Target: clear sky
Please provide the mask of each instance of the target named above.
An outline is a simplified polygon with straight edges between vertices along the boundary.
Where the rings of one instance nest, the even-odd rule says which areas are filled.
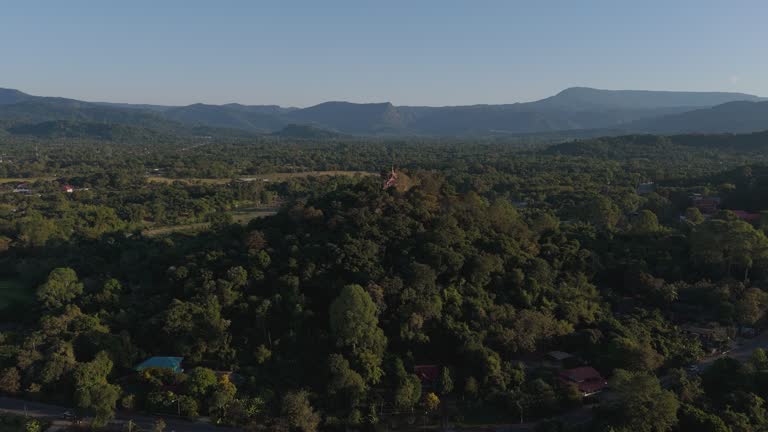
[[[223,103],[272,104],[306,106],[329,100],[364,102],[390,101],[399,105],[450,105],[480,103],[508,103],[543,98],[570,86],[624,89],[739,91],[768,96],[768,0],[605,0],[524,1],[506,0],[312,0],[298,1],[92,0],[0,0],[0,87],[16,88],[33,94],[62,96],[88,100],[158,104]]]

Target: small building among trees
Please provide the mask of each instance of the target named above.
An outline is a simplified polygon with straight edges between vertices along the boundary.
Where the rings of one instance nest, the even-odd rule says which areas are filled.
[[[581,394],[585,397],[593,395],[602,391],[608,387],[608,381],[594,368],[585,366],[561,371],[560,374],[560,380],[566,384],[575,385]]]
[[[414,368],[414,373],[419,379],[424,389],[433,389],[437,384],[440,377],[441,368],[437,365],[415,365]]]
[[[695,194],[691,196],[691,202],[693,206],[698,209],[702,214],[706,215],[710,215],[716,213],[720,205],[721,201],[720,197],[714,196],[703,196],[699,194]]]
[[[155,357],[151,357],[146,360],[135,367],[134,370],[138,372],[153,368],[156,369],[162,369],[169,370],[175,373],[179,373],[183,372],[181,365],[184,357],[166,357],[159,356]]]

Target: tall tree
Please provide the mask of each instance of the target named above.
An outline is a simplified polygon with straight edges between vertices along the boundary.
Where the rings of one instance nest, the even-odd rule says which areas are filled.
[[[340,294],[333,302],[330,307],[330,328],[337,347],[344,349],[355,360],[355,364],[368,383],[379,383],[383,373],[381,368],[382,358],[386,345],[386,339],[382,330],[378,325],[377,309],[369,294],[360,285],[347,285],[342,290]]]
[[[79,364],[74,373],[74,377],[76,393],[76,399],[79,407],[93,412],[95,416],[94,422],[95,426],[103,426],[114,417],[115,407],[121,391],[118,386],[108,383],[107,378],[113,367],[113,363],[105,352],[100,352],[92,362]]]
[[[69,268],[56,268],[50,273],[46,282],[37,289],[37,299],[48,309],[58,309],[70,303],[83,293],[83,286],[78,279],[77,275],[73,269]]]
[[[321,419],[319,414],[313,408],[309,400],[309,393],[303,389],[286,394],[282,399],[281,414],[281,420],[289,428],[298,430],[302,432],[313,432],[317,431]]]
[[[608,410],[611,420],[611,424],[620,425],[626,429],[636,432],[662,432],[671,431],[677,424],[677,411],[680,404],[672,391],[663,390],[658,379],[654,376],[646,372],[633,372],[617,369],[610,387],[616,392],[616,400],[609,405]]]

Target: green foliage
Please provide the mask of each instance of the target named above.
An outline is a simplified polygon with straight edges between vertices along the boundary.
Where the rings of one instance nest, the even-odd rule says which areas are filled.
[[[13,367],[3,369],[0,373],[0,392],[3,393],[12,395],[18,393],[21,389],[21,377],[19,372],[17,368]]]
[[[121,408],[125,409],[130,410],[134,409],[136,406],[136,395],[134,394],[126,394],[128,395],[124,395],[120,401]]]
[[[382,330],[378,326],[377,309],[367,292],[360,285],[349,285],[344,287],[339,295],[330,307],[330,329],[338,347],[347,350],[356,362],[367,382],[375,384],[380,380],[383,373],[381,367],[382,357],[386,344],[386,339]]]
[[[310,404],[308,392],[302,390],[294,392],[290,392],[283,397],[281,407],[281,420],[289,428],[298,430],[302,432],[315,432],[318,428],[321,419],[319,415]]]
[[[161,418],[159,418],[154,421],[153,427],[152,425],[152,432],[164,432],[166,428],[166,424],[164,420]]]
[[[694,207],[686,208],[685,217],[687,221],[693,224],[699,224],[703,222],[704,218],[701,212],[698,208]]]
[[[125,424],[124,429],[127,432],[137,432],[139,429],[134,420],[133,419],[129,419]]]
[[[42,431],[42,427],[39,421],[35,419],[29,419],[31,420],[27,420],[24,426],[24,432],[40,432]]]
[[[644,372],[630,372],[622,370],[616,370],[610,386],[617,394],[616,400],[607,408],[609,417],[612,423],[629,430],[641,432],[659,432],[670,431],[676,426],[678,421],[677,414],[679,403],[673,392],[662,389],[657,377]]]
[[[209,413],[219,421],[225,418],[228,407],[234,401],[237,391],[236,386],[232,383],[227,375],[223,375],[212,389],[211,393],[208,400]]]
[[[682,432],[730,432],[731,430],[721,418],[713,414],[709,414],[693,406],[685,404],[681,408],[679,414],[679,424],[678,428]]]
[[[637,216],[631,222],[632,226],[631,231],[637,234],[651,234],[657,232],[660,228],[657,216],[649,210],[641,210]]]
[[[438,410],[440,406],[441,402],[438,396],[434,393],[430,392],[425,395],[423,403],[424,407],[427,412],[434,412]]]
[[[692,404],[697,403],[702,401],[705,395],[701,385],[701,378],[696,375],[691,376],[685,369],[672,369],[669,374],[671,384],[670,388],[677,394],[679,400],[684,403]]]
[[[346,400],[346,404],[350,407],[356,407],[364,396],[367,389],[366,383],[361,375],[350,368],[349,362],[342,356],[338,354],[332,354],[329,358],[328,364],[329,374],[328,394],[332,396],[339,394]]]
[[[92,362],[80,364],[74,372],[75,389],[75,397],[80,408],[93,412],[95,425],[102,426],[114,417],[115,407],[121,392],[120,387],[107,382],[107,377],[112,370],[113,364],[105,352],[100,352]]]
[[[107,419],[118,400],[125,408],[191,416],[210,413],[215,422],[245,428],[316,429],[324,417],[329,428],[365,428],[390,421],[388,410],[418,412],[433,390],[451,416],[498,411],[497,421],[507,422],[551,417],[582,402],[579,391],[558,381],[556,372],[538,368],[530,353],[564,350],[616,380],[617,403],[602,401],[595,426],[617,430],[668,430],[673,423],[674,395],[657,387],[649,372],[657,372],[681,403],[679,428],[718,430],[717,416],[732,430],[758,430],[765,425],[765,354],[756,350],[747,366],[720,359],[699,378],[678,368],[699,362],[707,349],[722,348],[739,327],[761,327],[768,305],[763,289],[768,278],[765,234],[758,219],[752,225],[727,212],[704,216],[692,207],[691,194],[720,195],[721,207],[755,212],[768,208],[768,171],[763,144],[755,137],[627,137],[570,142],[544,151],[515,139],[461,140],[399,139],[317,142],[274,137],[206,139],[203,147],[190,142],[114,143],[63,137],[54,142],[17,135],[5,137],[0,176],[28,177],[33,194],[13,193],[15,180],[0,193],[0,265],[4,280],[18,281],[18,288],[39,286],[39,305],[12,301],[0,316],[0,391],[73,401],[87,414]],[[186,374],[150,369],[134,379],[125,378],[142,356],[183,355]],[[395,158],[401,166],[396,187],[384,190],[375,175],[309,175],[305,170],[379,170]],[[273,216],[233,224],[228,215],[269,202]],[[442,364],[436,383],[424,391],[413,365]],[[193,224],[197,232],[150,235],[152,229],[173,228]],[[48,175],[76,186],[76,192],[64,194]],[[656,191],[638,196],[637,184],[653,180]],[[683,330],[714,327],[711,337],[699,337]],[[230,381],[220,381],[212,371],[237,370]],[[258,181],[231,181],[244,176]]]
[[[214,371],[206,368],[196,367],[187,373],[185,384],[186,391],[190,394],[198,398],[207,396],[213,387],[217,384],[218,380]]]
[[[468,397],[472,399],[477,398],[479,390],[479,386],[477,380],[471,376],[467,378],[464,387],[464,394]]]
[[[53,309],[61,308],[70,303],[83,293],[83,285],[79,281],[77,275],[73,269],[69,268],[56,268],[50,273],[46,282],[38,288],[37,295],[38,299],[46,308]]]
[[[713,218],[697,226],[691,237],[692,258],[704,265],[717,266],[724,274],[731,274],[734,268],[742,270],[745,277],[756,261],[765,259],[768,253],[768,240],[762,232],[754,229],[751,225],[740,220]]]
[[[179,394],[169,391],[163,391],[162,390],[152,392],[147,395],[146,402],[148,408],[155,413],[164,413],[173,415],[177,415],[189,417],[195,417],[200,415],[198,399],[192,396]]]
[[[768,356],[763,348],[756,348],[752,353],[749,360],[750,364],[757,370],[763,370],[768,369]]]
[[[420,380],[417,375],[407,373],[401,360],[399,358],[394,361],[393,373],[395,380],[394,405],[402,410],[410,410],[418,403],[422,395],[422,389]]]
[[[440,394],[444,396],[450,394],[453,390],[454,386],[452,377],[451,376],[450,369],[444,366],[441,370],[439,380],[437,384]]]

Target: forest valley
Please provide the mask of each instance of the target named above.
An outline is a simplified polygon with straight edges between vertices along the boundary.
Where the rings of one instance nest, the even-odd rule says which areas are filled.
[[[211,422],[254,431],[381,430],[529,423],[539,431],[618,431],[744,432],[768,429],[768,356],[759,348],[740,360],[725,355],[698,369],[698,363],[762,335],[768,303],[768,164],[768,133],[748,135],[632,136],[572,141],[551,145],[510,138],[469,139],[339,138],[308,140],[272,137],[183,139],[163,136],[121,142],[73,138],[0,137],[0,387],[4,395],[74,407],[97,427],[107,425],[117,411],[211,418]],[[275,215],[235,221],[232,212],[245,206],[278,207]],[[195,231],[147,235],[147,228],[200,224]],[[568,372],[577,370],[606,381],[591,389]],[[265,177],[270,174],[338,170],[335,174]],[[394,164],[396,179],[383,188]],[[153,183],[151,175],[170,179]]]

